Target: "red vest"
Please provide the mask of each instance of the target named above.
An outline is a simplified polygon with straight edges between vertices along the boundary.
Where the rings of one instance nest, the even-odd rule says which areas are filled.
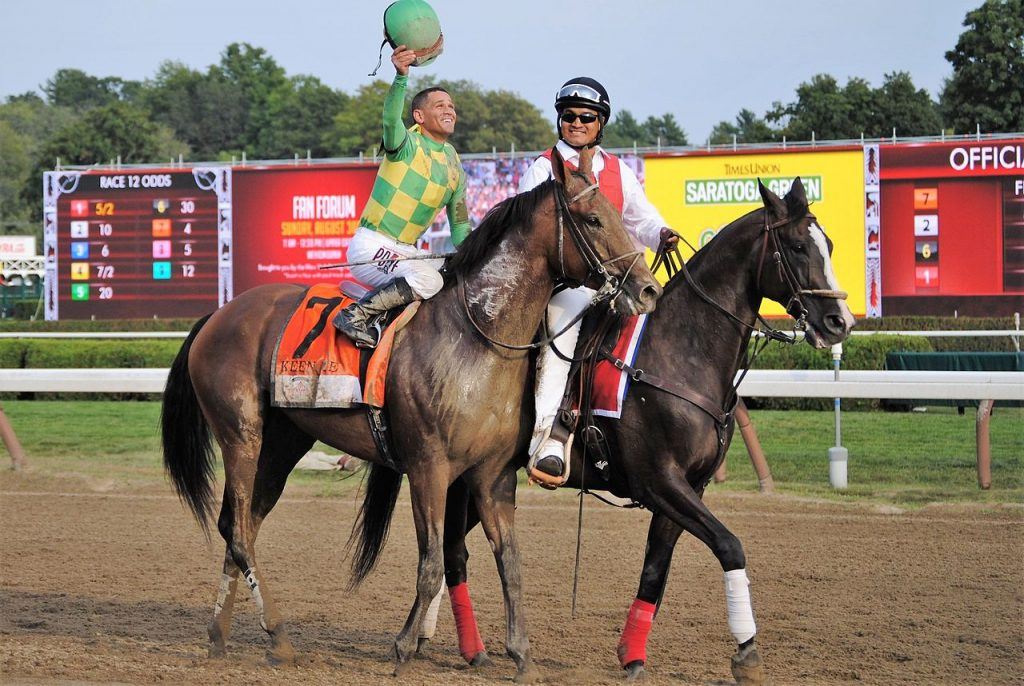
[[[600,152],[604,160],[604,167],[598,180],[600,192],[604,195],[621,214],[623,210],[624,200],[620,162],[618,158],[602,150]],[[552,148],[542,154],[543,158],[551,162]],[[577,169],[577,165],[567,159],[566,163],[572,171]]]

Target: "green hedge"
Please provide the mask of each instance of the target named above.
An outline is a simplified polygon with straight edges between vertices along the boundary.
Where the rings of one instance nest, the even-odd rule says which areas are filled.
[[[111,339],[90,340],[76,339],[0,339],[0,369],[22,368],[41,369],[68,368],[168,368],[182,345],[183,339],[155,339],[151,340]],[[3,398],[63,400],[123,399],[153,399],[161,397],[155,394],[111,393],[7,393],[1,394]]]
[[[68,320],[54,321],[3,319],[0,323],[0,332],[106,332],[129,331],[189,331],[195,323],[197,319],[155,319],[101,320]]]
[[[1014,330],[1014,322],[1012,317],[992,317],[988,318],[958,317],[899,316],[876,319],[868,319],[858,320],[856,330],[867,331],[901,330],[910,331],[1003,330]],[[1011,352],[1016,350],[1012,338],[1008,337],[937,337],[929,338],[933,350],[937,352],[957,351],[962,352]]]
[[[843,357],[841,369],[850,370],[884,370],[886,354],[894,351],[915,352],[929,352],[934,349],[928,339],[923,337],[879,334],[871,336],[852,336],[843,343]],[[802,342],[792,345],[772,343],[754,361],[752,368],[761,369],[828,370],[833,368],[830,349],[818,350]],[[826,398],[752,398],[747,403],[751,408],[772,409],[826,410],[833,408],[833,400]],[[880,405],[880,399],[847,399],[843,401],[843,409],[877,409]]]

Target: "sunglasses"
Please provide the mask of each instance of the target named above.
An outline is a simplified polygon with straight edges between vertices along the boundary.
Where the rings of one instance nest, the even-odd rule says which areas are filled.
[[[574,123],[578,120],[584,124],[589,124],[597,121],[599,115],[591,113],[581,113],[579,114],[567,111],[561,114],[560,119],[562,122],[570,124]]]

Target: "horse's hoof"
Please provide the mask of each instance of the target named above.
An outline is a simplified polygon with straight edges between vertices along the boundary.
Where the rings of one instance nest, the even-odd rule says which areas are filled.
[[[208,657],[211,659],[215,659],[224,658],[226,655],[226,646],[222,644],[217,644],[211,643],[208,648]]]
[[[473,667],[491,667],[494,663],[486,651],[481,651],[474,656],[469,662],[469,665]]]
[[[285,647],[279,647],[268,651],[267,660],[270,665],[275,667],[288,666],[295,663],[296,655],[295,650],[290,646]]]
[[[765,677],[762,660],[753,642],[750,646],[737,652],[731,659],[731,670],[738,686],[762,686],[765,682]]]
[[[425,655],[429,646],[430,639],[425,637],[419,637],[416,650],[416,655]]]
[[[513,681],[518,684],[533,684],[539,682],[542,677],[538,669],[531,664],[518,672]]]
[[[645,662],[637,660],[632,662],[624,667],[625,674],[625,681],[628,683],[640,683],[646,680]]]
[[[408,660],[403,662],[396,662],[393,673],[394,678],[400,678],[407,674],[411,668],[411,664]]]

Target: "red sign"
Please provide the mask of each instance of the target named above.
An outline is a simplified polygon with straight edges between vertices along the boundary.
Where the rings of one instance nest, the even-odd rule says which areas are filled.
[[[283,282],[307,285],[320,282],[337,281],[348,276],[348,269],[319,270],[320,265],[345,262],[349,240],[355,231],[376,175],[377,167],[372,164],[307,168],[235,168],[233,174],[234,295],[261,284]]]
[[[964,141],[945,143],[927,143],[919,145],[884,145],[881,149],[881,180],[940,178],[954,178],[988,176],[1012,176],[1024,173],[1024,139],[1008,139],[1010,140]]]

